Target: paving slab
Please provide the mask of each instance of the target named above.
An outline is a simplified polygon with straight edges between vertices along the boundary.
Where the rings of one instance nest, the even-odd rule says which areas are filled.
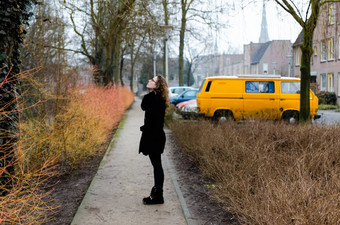
[[[143,123],[144,113],[140,108],[140,99],[136,97],[136,100],[128,111],[124,120],[121,124],[101,163],[97,173],[92,182],[71,224],[74,225],[110,225],[114,224],[131,225],[156,225],[160,224],[173,225],[182,225],[187,224],[186,211],[186,207],[183,208],[183,203],[180,194],[178,198],[178,187],[171,179],[174,175],[167,158],[162,157],[165,176],[164,191],[165,204],[148,206],[142,204],[142,198],[148,196],[153,185],[153,170],[148,157],[138,153],[139,142],[141,135],[139,128]]]

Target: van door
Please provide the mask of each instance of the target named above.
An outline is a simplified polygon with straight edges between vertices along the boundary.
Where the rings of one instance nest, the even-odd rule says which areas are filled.
[[[243,111],[244,118],[258,118],[273,119],[278,118],[280,114],[279,107],[279,100],[278,87],[274,87],[277,82],[271,81],[257,81],[253,80],[253,81],[246,80],[244,86],[245,84],[245,91],[243,95],[244,101],[244,113]]]
[[[280,86],[281,90],[280,97],[280,104],[279,102],[280,107],[280,111],[283,113],[288,110],[295,111],[300,111],[300,82],[286,81],[281,81],[281,85]]]

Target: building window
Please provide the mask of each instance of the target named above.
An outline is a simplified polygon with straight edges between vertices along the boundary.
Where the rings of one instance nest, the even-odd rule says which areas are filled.
[[[329,40],[328,38],[328,50],[327,48],[328,52],[328,60],[334,60],[334,38],[330,38]]]
[[[300,55],[301,55],[300,52],[301,52],[300,47],[296,48],[295,49],[295,65],[298,66],[299,66],[301,62]]]
[[[328,13],[329,20],[328,18],[329,22],[329,25],[333,25],[335,22],[335,4],[329,4],[329,15]]]
[[[327,83],[326,74],[321,74],[321,91],[326,91]]]
[[[314,46],[314,50],[313,53],[314,51],[314,56],[317,56],[317,46]]]
[[[322,40],[321,43],[321,62],[323,62],[327,60],[326,44],[325,40]]]
[[[340,60],[340,34],[338,37],[338,49],[339,47],[338,57]]]
[[[329,75],[328,73],[328,91],[330,92],[334,92],[334,75],[330,73]]]
[[[263,63],[263,74],[268,74],[268,63]]]

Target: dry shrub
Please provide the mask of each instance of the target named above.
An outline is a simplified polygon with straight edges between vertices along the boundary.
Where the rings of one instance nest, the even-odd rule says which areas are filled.
[[[50,122],[46,123],[46,119],[41,122],[32,120],[27,122],[23,125],[25,143],[30,146],[34,146],[31,151],[26,153],[27,168],[31,169],[43,162],[40,159],[57,157],[61,172],[67,172],[84,161],[89,157],[94,156],[101,150],[100,146],[108,141],[112,129],[116,126],[123,116],[125,111],[131,104],[134,98],[133,93],[129,91],[126,87],[99,87],[94,85],[85,87],[73,89],[67,97],[68,102],[61,111],[55,118],[49,118]]]
[[[340,126],[294,125],[269,121],[259,121],[242,123],[228,122],[217,126],[207,121],[194,121],[189,123],[175,122],[171,123],[171,128],[183,151],[198,164],[203,174],[215,180],[217,188],[212,190],[213,196],[224,205],[225,209],[236,214],[242,224],[325,224],[340,224]]]
[[[22,164],[19,158],[18,160],[14,162],[16,169],[15,173],[11,176],[12,182],[11,187],[6,195],[0,197],[0,224],[42,224],[49,221],[48,212],[52,212],[55,208],[55,205],[47,203],[45,197],[49,195],[50,191],[48,192],[42,191],[41,188],[45,184],[47,180],[55,175],[55,172],[52,166],[53,161],[46,161],[43,166],[39,169],[26,172],[22,169]],[[0,188],[8,188],[1,185]]]
[[[7,107],[11,104],[15,104],[14,111],[10,111],[3,107],[0,110],[0,118],[12,118],[11,122],[16,129],[9,130],[1,129],[0,136],[0,160],[2,165],[0,169],[0,174],[2,181],[0,184],[0,224],[40,224],[46,222],[48,218],[45,213],[49,211],[53,210],[53,206],[49,206],[44,198],[50,193],[48,192],[42,192],[41,187],[45,184],[46,180],[53,176],[55,172],[53,169],[54,158],[50,158],[46,160],[41,159],[41,165],[36,167],[28,172],[25,168],[25,161],[23,157],[26,152],[30,151],[30,146],[22,144],[20,124],[21,124],[20,115],[21,110],[18,101],[22,99],[22,95],[14,98],[9,101]],[[4,83],[14,82],[25,77],[30,76],[38,71],[36,68],[16,75],[6,77],[0,84],[0,89]],[[13,112],[18,113],[19,118],[10,115]]]

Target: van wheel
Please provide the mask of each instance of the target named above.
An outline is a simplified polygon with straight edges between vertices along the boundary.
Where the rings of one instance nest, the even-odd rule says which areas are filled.
[[[215,112],[213,117],[214,121],[218,122],[222,122],[230,120],[234,120],[233,113],[231,111],[227,110],[219,110]]]
[[[284,113],[282,117],[283,120],[291,124],[297,124],[299,120],[299,112],[295,111],[288,111]]]

